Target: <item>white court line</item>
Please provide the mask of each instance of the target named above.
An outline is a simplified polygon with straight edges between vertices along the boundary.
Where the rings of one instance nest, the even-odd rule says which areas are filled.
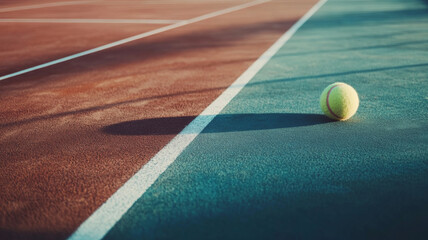
[[[97,52],[120,45],[126,43],[136,40],[140,39],[160,33],[183,26],[194,23],[211,18],[229,13],[247,8],[253,6],[267,2],[272,0],[257,0],[232,7],[221,10],[190,19],[181,21],[177,23],[163,27],[140,34],[127,38],[108,44],[75,54],[62,58],[26,69],[0,77],[0,81],[39,69],[44,68],[49,66],[67,61],[83,56]]]
[[[9,12],[23,10],[33,9],[50,7],[61,6],[69,5],[73,5],[91,2],[95,2],[98,0],[94,0],[90,1],[75,1],[59,2],[40,4],[31,5],[12,7],[6,8],[2,8],[0,9],[0,13],[3,12]]]
[[[115,23],[119,23],[124,24],[122,23],[131,24],[171,24],[176,23],[182,21],[182,20],[157,19],[47,19],[49,18],[43,19],[2,19],[0,17],[0,23],[2,22],[15,23],[109,23],[107,24]]]
[[[130,208],[146,191],[156,180],[175,160],[181,153],[203,130],[220,112],[243,88],[272,57],[294,34],[327,0],[321,0],[314,6],[283,35],[262,55],[229,87],[196,118],[175,137],[132,177],[120,188],[84,222],[80,226],[69,238],[69,240],[91,239],[95,240],[102,239]]]

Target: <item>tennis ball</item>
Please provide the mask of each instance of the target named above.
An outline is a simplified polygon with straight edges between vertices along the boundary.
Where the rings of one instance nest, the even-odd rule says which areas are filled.
[[[336,82],[326,87],[322,93],[320,99],[320,104],[321,108],[325,115],[332,119],[337,120],[343,121],[348,119],[352,117],[356,112],[359,106],[359,98],[357,93],[353,87],[347,84],[339,82]]]

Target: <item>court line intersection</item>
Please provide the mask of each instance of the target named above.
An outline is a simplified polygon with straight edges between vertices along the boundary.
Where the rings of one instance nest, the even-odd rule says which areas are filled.
[[[52,61],[32,67],[16,72],[2,76],[0,77],[0,81],[3,80],[20,75],[33,71],[51,66],[60,63],[84,56],[104,50],[127,43],[154,35],[160,33],[194,23],[222,15],[254,6],[271,1],[272,0],[257,0],[221,10],[199,16],[188,20],[184,20],[171,25],[166,26],[147,32],[143,33],[130,37],[111,43],[100,46],[95,48],[71,55]]]

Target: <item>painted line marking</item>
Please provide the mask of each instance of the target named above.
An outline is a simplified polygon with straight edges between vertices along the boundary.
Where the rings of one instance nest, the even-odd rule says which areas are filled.
[[[340,119],[340,117],[335,114],[332,110],[329,103],[329,98],[332,90],[341,84],[337,84],[333,86],[329,89],[329,90],[327,94],[326,100],[326,104],[329,111],[332,115],[338,119]]]
[[[327,0],[321,0],[315,5],[264,53],[231,85],[213,102],[197,117],[175,137],[132,177],[120,188],[84,222],[80,226],[69,238],[69,240],[86,239],[102,239],[130,208],[146,191],[157,179],[175,160],[181,153],[203,130],[220,112],[243,88],[273,56],[294,34]]]
[[[98,0],[94,0],[90,1],[75,1],[59,2],[40,4],[30,5],[13,7],[5,8],[0,9],[0,12],[10,12],[15,11],[32,9],[43,8],[60,6],[71,5],[83,4],[84,3],[96,2]]]
[[[136,40],[137,40],[160,33],[173,29],[208,19],[250,7],[271,1],[272,0],[257,0],[232,7],[210,13],[193,18],[188,20],[184,20],[174,24],[166,26],[153,30],[130,37],[111,43],[88,50],[75,54],[52,61],[29,68],[13,73],[5,75],[0,77],[0,81],[3,80],[26,73],[43,68],[74,59],[80,57],[104,50]]]
[[[112,24],[110,23],[116,24],[114,23],[137,24],[171,24],[180,22],[181,20],[158,19],[15,19],[11,18],[13,19],[0,19],[0,22],[13,23],[105,23]]]

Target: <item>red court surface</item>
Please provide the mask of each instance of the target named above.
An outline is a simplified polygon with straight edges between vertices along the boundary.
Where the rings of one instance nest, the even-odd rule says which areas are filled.
[[[24,7],[26,8],[35,5],[46,4],[50,4],[55,3],[53,4],[62,3],[68,3],[71,1],[69,0],[61,0],[57,1],[53,0],[36,0],[38,1],[32,0],[22,0],[18,1],[10,0],[2,0],[0,3],[1,8],[0,11],[7,8],[8,12],[9,11],[13,10],[8,8]]]
[[[271,1],[191,24],[42,69],[0,81],[0,181],[2,188],[0,195],[0,239],[51,239],[66,238],[111,195],[176,135],[113,135],[104,131],[105,127],[127,121],[167,117],[196,116],[204,109],[317,1],[311,0],[300,1]],[[54,23],[2,23],[1,38],[1,59],[11,59],[0,64],[2,75],[53,59],[58,58],[152,29],[157,26],[133,24],[84,24],[78,25]],[[218,4],[198,4],[192,1],[175,4],[152,4],[144,17],[160,19],[187,19],[241,4],[245,1],[222,2]],[[58,9],[69,13],[60,17],[89,18],[92,6],[88,5],[80,16],[80,7],[68,6],[31,9],[33,16],[47,16],[50,10],[55,18]],[[101,8],[97,14],[103,18],[132,18],[132,8],[127,8],[129,2],[124,1],[115,14],[112,7]],[[168,133],[179,133],[192,119],[185,117],[183,122],[172,124],[166,121],[153,123],[153,128],[168,129]],[[15,16],[27,11],[1,13],[0,18]],[[186,11],[173,15],[185,5]],[[2,49],[16,49],[9,52]],[[48,43],[53,40],[55,47]]]
[[[4,75],[41,64],[96,47],[130,36],[161,27],[164,25],[144,24],[122,24],[76,24],[72,23],[60,24],[38,23],[0,23],[1,31],[9,33],[0,35],[0,58],[8,61],[0,61],[0,75]],[[18,38],[16,36],[23,36]]]
[[[139,1],[122,2],[120,1],[94,1],[86,3],[58,6],[43,8],[28,9],[17,11],[5,12],[1,14],[1,18],[65,18],[100,19],[116,19],[120,18],[133,19],[172,19],[183,20],[226,8],[249,1],[237,0],[229,2],[206,2],[202,1],[184,2],[171,7],[166,3],[159,3],[151,2],[147,3]]]

